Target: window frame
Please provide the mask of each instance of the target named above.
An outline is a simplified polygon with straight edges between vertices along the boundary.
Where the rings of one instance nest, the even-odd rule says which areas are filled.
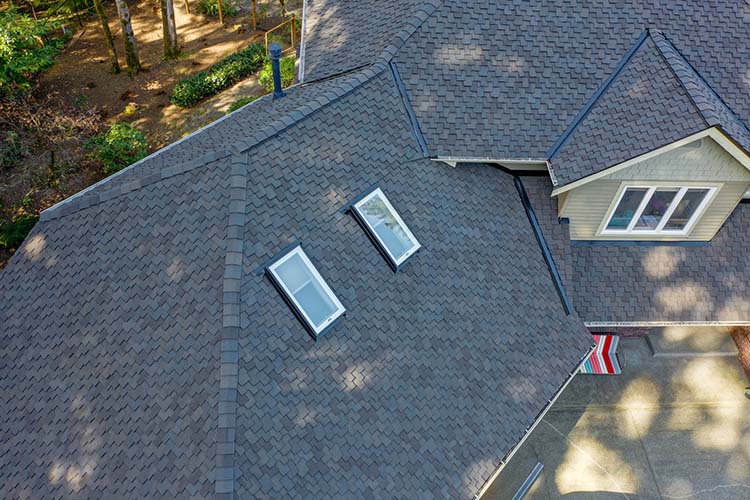
[[[387,261],[394,271],[398,271],[406,262],[409,258],[416,254],[422,247],[421,245],[389,200],[380,187],[377,187],[351,205],[351,209],[356,218],[363,227],[369,238],[373,241],[380,252],[385,256]],[[397,259],[393,256],[390,250],[361,211],[361,207],[376,196],[380,196],[386,207],[404,232],[412,245],[404,254]]]
[[[284,252],[265,267],[267,274],[295,315],[315,339],[344,315],[346,309],[326,281],[320,274],[315,266],[305,252],[300,244]],[[322,288],[326,296],[337,309],[318,326],[314,324],[308,314],[276,271],[278,267],[296,255],[299,256],[309,272]]]
[[[623,183],[614,201],[610,206],[606,215],[600,227],[599,234],[605,236],[619,235],[634,236],[685,236],[689,234],[712,201],[721,186],[714,184],[691,184],[662,182],[664,183]],[[644,229],[635,227],[642,214],[658,189],[677,189],[677,193],[655,229]],[[664,229],[665,226],[670,219],[688,190],[695,190],[700,189],[709,191],[698,206],[685,227],[681,229]],[[640,203],[626,229],[607,229],[609,224],[628,189],[646,189],[647,191]]]

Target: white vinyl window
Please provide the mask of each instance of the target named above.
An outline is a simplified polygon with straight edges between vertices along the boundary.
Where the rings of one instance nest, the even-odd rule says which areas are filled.
[[[377,188],[354,205],[354,209],[358,217],[363,223],[366,229],[375,240],[388,257],[393,267],[397,268],[419,249],[420,245],[384,194],[381,189]]]
[[[300,246],[298,246],[268,267],[268,271],[272,276],[274,280],[310,331],[316,336],[320,333],[335,320],[344,313],[345,309],[333,292],[323,279]]]
[[[688,233],[704,211],[717,188],[713,187],[639,186],[626,186],[622,191],[601,234],[630,234],[634,235],[645,234],[683,235]]]

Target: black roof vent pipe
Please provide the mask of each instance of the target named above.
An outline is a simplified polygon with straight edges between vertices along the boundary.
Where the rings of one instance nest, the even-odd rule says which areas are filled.
[[[279,44],[274,43],[269,45],[268,49],[272,67],[274,91],[273,92],[273,99],[277,99],[285,96],[282,87],[282,83],[280,71],[280,61],[282,53],[282,50]]]

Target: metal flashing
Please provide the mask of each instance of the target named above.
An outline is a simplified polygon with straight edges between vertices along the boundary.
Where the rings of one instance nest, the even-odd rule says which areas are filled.
[[[395,82],[409,120],[410,131],[422,154],[426,157],[430,156],[429,150],[425,139],[423,135],[415,113],[409,99],[408,94],[399,73],[395,62],[391,61],[388,64]]]
[[[615,69],[599,88],[586,104],[579,112],[565,131],[552,146],[546,155],[548,160],[552,160],[565,143],[566,143],[574,131],[587,115],[599,99],[631,59],[640,46],[642,45],[648,36],[648,31],[643,31],[636,42],[628,51],[615,68]]]
[[[574,309],[564,288],[561,277],[558,270],[544,236],[542,230],[521,180],[519,176],[514,176],[514,182],[524,207],[550,273],[556,289],[566,314],[570,315],[574,313]]]

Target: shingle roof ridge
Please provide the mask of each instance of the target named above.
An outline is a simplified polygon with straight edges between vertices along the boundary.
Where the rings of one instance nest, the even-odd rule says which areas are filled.
[[[147,163],[159,162],[166,151],[178,146],[189,138],[204,133],[219,123],[232,118],[239,110],[224,116],[174,143],[159,150],[118,172],[102,180],[43,211],[40,216],[40,220],[49,220],[61,217],[95,206],[123,195],[169,178],[204,166],[214,161],[245,152],[306,118],[349,93],[385,70],[386,64],[377,63],[360,70],[327,79],[328,83],[340,79],[340,84],[335,88],[322,93],[317,99],[312,99],[305,104],[279,116],[264,127],[257,130],[249,139],[227,147],[221,147],[179,164],[157,164],[155,173],[152,169],[137,172],[138,168]],[[266,95],[247,106],[257,106],[272,102],[271,96]],[[314,87],[324,82],[318,81],[291,86],[286,90],[307,87]],[[133,177],[121,183],[112,183],[113,180],[119,180],[126,172]]]
[[[375,61],[375,65],[379,62],[387,65],[409,39],[426,20],[444,4],[444,0],[425,0],[415,14],[405,21],[403,26],[394,36],[393,40],[383,50]]]
[[[701,115],[709,126],[721,126],[726,132],[727,125],[739,127],[742,131],[750,136],[750,130],[745,122],[732,109],[716,91],[687,60],[684,56],[662,31],[657,29],[649,29],[649,35],[654,42],[659,52],[682,86]],[[725,123],[725,118],[731,118],[734,123],[730,124]],[[741,145],[747,148],[750,144],[745,143]],[[739,141],[740,137],[734,139]]]
[[[413,15],[404,20],[402,28],[395,33],[390,43],[384,47],[384,48],[371,63],[365,63],[358,66],[355,69],[361,68],[382,66],[388,65],[398,52],[409,39],[426,20],[444,4],[444,0],[424,0],[421,5]],[[323,76],[312,80],[306,80],[303,73],[302,80],[306,83],[312,83],[325,80],[346,74],[353,70],[349,69],[341,72]]]
[[[549,163],[562,148],[571,136],[577,127],[582,123],[585,118],[616,78],[627,65],[648,37],[648,31],[643,31],[637,40],[629,49],[618,63],[614,70],[591,97],[589,100],[574,118],[563,133],[547,152],[546,156]]]
[[[382,63],[376,63],[354,72],[348,72],[341,75],[324,80],[326,82],[341,80],[339,87],[326,92],[321,96],[298,109],[286,114],[259,131],[250,139],[234,145],[231,151],[235,153],[243,153],[310,116],[341,98],[347,95],[385,70],[387,66]],[[315,86],[316,84],[323,83],[323,79],[298,85],[302,87]]]

